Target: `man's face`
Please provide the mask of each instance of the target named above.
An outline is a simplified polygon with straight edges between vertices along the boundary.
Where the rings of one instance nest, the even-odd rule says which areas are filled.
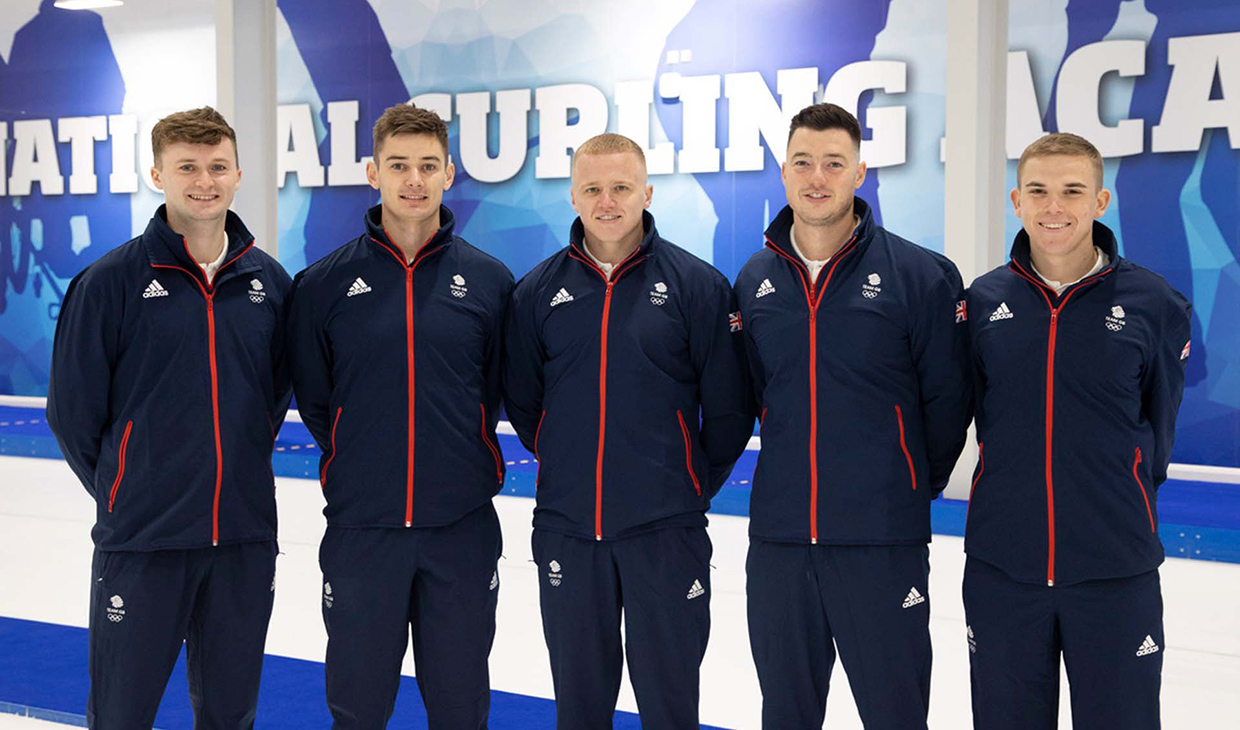
[[[609,244],[635,239],[640,240],[643,232],[642,213],[651,204],[653,187],[647,183],[646,169],[640,158],[633,152],[579,155],[573,161],[571,204],[580,217],[589,241]]]
[[[801,127],[796,130],[789,139],[786,161],[780,169],[788,203],[794,212],[796,221],[808,226],[829,226],[853,215],[853,203],[855,191],[865,180],[866,166],[858,160],[858,152],[849,133],[842,129],[817,130]]]
[[[1092,246],[1092,221],[1104,214],[1110,199],[1110,192],[1099,187],[1096,170],[1088,157],[1071,155],[1053,155],[1027,159],[1020,176],[1020,184],[1010,194],[1014,209],[1029,237],[1033,251],[1041,256],[1064,257],[1079,252],[1082,247]]]
[[[428,134],[401,134],[388,137],[382,144],[376,159],[367,163],[366,171],[369,184],[380,192],[384,220],[397,220],[407,224],[416,224],[438,216],[444,192],[451,187],[454,177],[454,165],[446,161],[442,145],[435,136]]]
[[[151,171],[152,179],[156,187],[164,192],[170,221],[184,221],[208,222],[223,219],[240,185],[241,173],[236,163],[236,152],[233,142],[225,137],[216,145],[175,142],[164,147],[160,161]]]

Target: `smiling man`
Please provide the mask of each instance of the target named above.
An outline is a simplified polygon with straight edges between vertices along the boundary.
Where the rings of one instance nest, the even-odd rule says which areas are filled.
[[[1032,143],[1021,156],[1011,200],[1023,227],[1013,242],[1010,263],[975,280],[968,292],[972,368],[978,397],[977,422],[980,458],[974,475],[966,533],[964,594],[970,649],[975,728],[1053,728],[1057,718],[1061,653],[1071,681],[1073,725],[1077,727],[1158,728],[1163,636],[1158,568],[1165,554],[1157,532],[1157,489],[1166,478],[1190,348],[1190,304],[1162,278],[1120,256],[1113,232],[1099,221],[1111,198],[1103,186],[1103,160],[1095,146],[1072,134],[1050,134]]]
[[[166,196],[142,235],[104,255],[71,281],[57,323],[47,405],[48,421],[69,464],[97,503],[90,603],[90,690],[87,714],[92,729],[151,727],[182,643],[186,645],[190,695],[196,727],[233,730],[254,724],[266,630],[272,607],[277,546],[271,447],[289,403],[290,389],[281,369],[282,323],[289,278],[277,262],[259,249],[239,218],[228,210],[241,181],[234,130],[210,107],[169,115],[153,127],[153,180]]]
[[[866,728],[926,728],[931,664],[928,597],[930,501],[943,490],[963,446],[972,403],[966,373],[962,282],[954,265],[945,258],[893,235],[876,225],[868,205],[854,195],[867,175],[860,157],[861,129],[855,117],[835,104],[820,104],[805,108],[793,117],[782,175],[788,204],[766,229],[766,246],[746,263],[735,282],[762,428],[762,449],[752,488],[747,592],[751,646],[763,695],[763,727],[769,729],[822,727],[832,665],[837,649]]]
[[[487,727],[490,695],[487,663],[495,629],[501,535],[492,499],[503,483],[505,467],[497,442],[503,324],[514,278],[503,264],[454,234],[454,216],[441,200],[453,182],[446,125],[433,111],[398,104],[386,110],[374,124],[374,160],[367,165],[368,182],[380,193],[380,203],[364,213],[364,233],[297,275],[288,330],[298,410],[321,450],[320,474],[328,526],[319,552],[323,576],[322,612],[327,631],[326,690],[335,728],[383,728],[393,712],[410,630],[419,686],[431,729],[474,730]]]
[[[709,636],[710,554],[705,512],[746,445],[752,426],[739,332],[742,325],[725,278],[712,267],[659,236],[647,208],[653,200],[641,147],[621,135],[605,134],[586,141],[573,155],[571,202],[577,214],[568,246],[533,269],[516,287],[508,324],[505,391],[508,414],[521,440],[539,461],[532,553],[538,566],[543,628],[551,660],[559,729],[611,729],[626,649],[643,729],[698,728],[699,670]],[[627,644],[620,642],[622,610]]]

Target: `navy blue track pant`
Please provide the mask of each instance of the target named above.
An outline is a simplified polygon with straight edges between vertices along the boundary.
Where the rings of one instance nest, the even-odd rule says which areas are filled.
[[[1159,697],[1164,641],[1160,584],[1157,570],[1126,578],[1090,581],[1052,587],[1015,581],[998,568],[970,557],[966,564],[963,593],[969,635],[974,726],[977,730],[1053,730],[1057,727],[1061,653],[1070,682],[1073,727],[1095,729],[1150,730],[1160,728]]]
[[[561,730],[611,730],[622,673],[621,617],[623,613],[629,672],[644,730],[678,730],[698,728],[699,674],[709,635],[710,561],[712,547],[704,527],[671,527],[616,540],[595,541],[535,529],[532,542],[534,558],[539,570],[540,600],[544,633],[550,656],[556,701],[557,727]]]
[[[819,730],[823,726],[830,678],[837,648],[863,725],[870,730],[926,729],[931,671],[928,584],[929,569],[928,546],[846,546],[779,543],[752,538],[746,566],[750,641],[763,697],[762,718],[764,730]]]
[[[277,544],[272,541],[196,549],[143,552],[94,551],[89,622],[89,669],[91,681],[87,713],[89,726],[97,730],[151,728],[182,644],[186,646],[189,693],[197,730],[235,730],[254,726],[265,641],[273,603]]]
[[[499,520],[490,502],[449,526],[426,528],[354,528],[328,527],[319,550],[324,580],[322,612],[328,635],[326,663],[326,694],[335,729],[383,729],[392,715],[400,681],[401,667],[411,629],[417,681],[431,730],[478,730],[487,727],[490,699],[488,661],[495,630],[495,615],[499,585],[497,564],[502,548]]]

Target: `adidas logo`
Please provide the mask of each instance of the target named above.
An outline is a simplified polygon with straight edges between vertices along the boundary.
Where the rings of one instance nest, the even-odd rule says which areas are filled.
[[[1157,652],[1161,649],[1154,641],[1150,635],[1147,635],[1141,645],[1136,652],[1136,656],[1140,657],[1152,654]]]
[[[687,600],[692,600],[705,594],[705,591],[699,580],[695,579],[690,589],[687,594]]]
[[[1011,319],[1014,315],[1008,307],[1007,302],[1002,302],[992,315],[988,318],[992,322],[1007,319]]]
[[[353,297],[353,296],[366,293],[371,292],[371,289],[361,277],[357,277],[350,287],[347,293],[347,297]]]
[[[925,597],[913,586],[903,602],[902,608],[907,609],[915,605],[925,602]]]
[[[573,296],[567,292],[566,288],[560,288],[560,289],[550,302],[550,306],[554,307],[561,304],[575,300]]]
[[[755,298],[761,298],[767,295],[775,292],[775,289],[768,278],[762,281],[756,293]]]
[[[967,640],[970,653],[976,653],[977,649],[977,645],[975,637],[971,627],[971,626],[966,625],[967,635]]]
[[[146,299],[168,296],[169,293],[157,280],[153,279],[143,292],[142,297]]]
[[[499,580],[497,571],[493,573],[493,576],[490,583],[489,590],[495,590],[499,585]]]
[[[329,609],[333,607],[334,601],[333,590],[330,582],[324,582],[323,597],[325,607]]]

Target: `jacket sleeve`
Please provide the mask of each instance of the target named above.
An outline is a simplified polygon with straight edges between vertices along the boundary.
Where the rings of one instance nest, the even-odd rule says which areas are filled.
[[[324,454],[331,454],[330,439],[332,415],[329,411],[333,389],[331,348],[324,325],[325,321],[315,305],[313,293],[301,272],[294,280],[290,294],[288,321],[286,329],[286,358],[301,419]]]
[[[507,317],[513,290],[513,277],[505,268],[502,288],[490,323],[489,334],[484,354],[483,377],[484,377],[483,392],[487,420],[485,426],[489,437],[498,449],[498,440],[494,438],[499,419],[502,397],[502,378],[505,348],[505,332]]]
[[[973,409],[973,387],[968,349],[967,320],[957,321],[956,306],[965,299],[961,278],[955,266],[949,263],[923,301],[913,303],[913,325],[910,335],[911,352],[919,383],[923,429],[928,463],[928,483],[935,497],[945,488],[964,445]]]
[[[734,298],[738,303],[738,314],[741,319],[739,323],[742,329],[741,334],[749,383],[751,388],[751,416],[761,419],[764,408],[764,393],[766,385],[766,379],[765,372],[756,343],[753,339],[752,332],[746,325],[745,319],[747,315],[739,305],[740,297],[734,286],[733,293]]]
[[[121,327],[124,307],[120,295],[109,288],[109,282],[93,275],[90,268],[74,278],[67,290],[62,304],[55,331],[46,410],[47,421],[58,442],[66,461],[90,494],[95,495],[95,475],[104,433],[112,417],[109,405],[112,380],[119,352]]]
[[[1185,370],[1190,351],[1191,330],[1190,326],[1191,304],[1176,294],[1176,304],[1166,316],[1157,340],[1151,344],[1151,352],[1141,380],[1143,410],[1152,427],[1154,439],[1154,450],[1151,466],[1154,488],[1158,487],[1166,480],[1175,434],[1175,424],[1185,385]]]
[[[743,325],[732,289],[722,276],[716,276],[699,299],[693,303],[689,328],[689,354],[699,379],[698,395],[701,408],[701,424],[699,442],[709,461],[709,487],[712,498],[720,490],[746,446],[752,434],[754,409],[743,338]]]
[[[535,439],[543,408],[544,384],[544,354],[536,319],[536,289],[532,280],[526,279],[516,286],[509,307],[504,337],[504,362],[502,378],[504,400],[508,417],[523,445],[531,453],[535,453]]]

